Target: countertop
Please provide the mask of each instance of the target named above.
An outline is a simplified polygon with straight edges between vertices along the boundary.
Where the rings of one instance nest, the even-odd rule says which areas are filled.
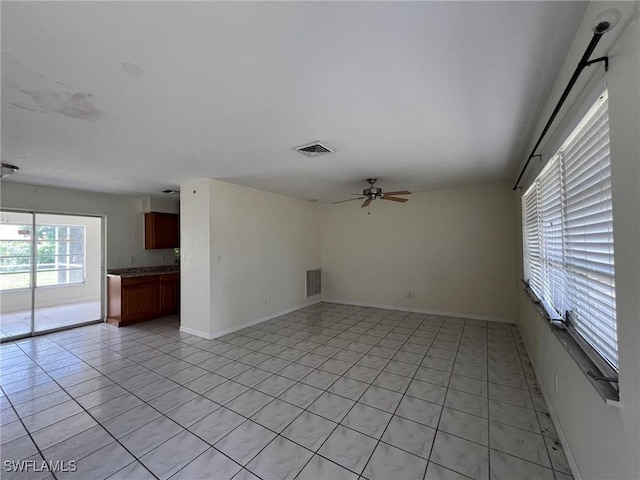
[[[107,275],[119,276],[123,278],[139,277],[171,273],[179,273],[180,269],[179,265],[172,265],[149,267],[140,267],[108,270]]]

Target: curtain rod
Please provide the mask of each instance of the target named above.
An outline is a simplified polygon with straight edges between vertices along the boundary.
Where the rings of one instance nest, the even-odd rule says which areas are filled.
[[[614,27],[618,22],[620,18],[620,11],[612,9],[601,13],[593,24],[593,28],[594,34],[565,89],[533,148],[514,185],[512,190],[516,190],[532,158],[539,156],[535,153],[566,100],[577,80],[584,68],[596,63],[604,62],[605,66],[605,71],[608,71],[608,57],[606,56],[593,59],[589,59],[603,35]]]

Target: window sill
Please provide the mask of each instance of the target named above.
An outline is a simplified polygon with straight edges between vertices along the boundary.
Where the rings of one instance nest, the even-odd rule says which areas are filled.
[[[72,283],[51,285],[37,286],[34,288],[37,290],[51,289],[69,287],[77,287],[86,285],[86,280],[81,282],[76,282]],[[17,288],[0,290],[1,294],[9,293],[28,292],[32,290],[32,287],[27,287],[23,288]]]
[[[36,290],[52,289],[68,287],[78,287],[86,285],[86,281],[81,281],[83,282],[78,282],[62,284],[50,285],[36,286]]]
[[[615,406],[619,405],[619,393],[609,382],[600,380],[595,380],[589,373],[599,376],[606,376],[595,364],[576,340],[568,331],[554,326],[551,322],[552,319],[548,312],[532,290],[528,286],[524,288],[524,292],[536,311],[546,322],[547,326],[565,348],[589,382],[607,404]]]

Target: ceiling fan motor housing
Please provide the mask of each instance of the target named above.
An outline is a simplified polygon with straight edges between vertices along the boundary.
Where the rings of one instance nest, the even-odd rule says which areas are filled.
[[[369,187],[371,188],[364,189],[363,192],[363,196],[365,196],[372,199],[381,198],[383,197],[382,189],[381,188],[373,187]]]

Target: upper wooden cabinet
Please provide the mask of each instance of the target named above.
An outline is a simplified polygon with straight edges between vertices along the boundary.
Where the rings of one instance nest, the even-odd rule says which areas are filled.
[[[153,212],[145,213],[145,249],[159,249],[176,248],[180,246],[180,223],[178,214]]]

